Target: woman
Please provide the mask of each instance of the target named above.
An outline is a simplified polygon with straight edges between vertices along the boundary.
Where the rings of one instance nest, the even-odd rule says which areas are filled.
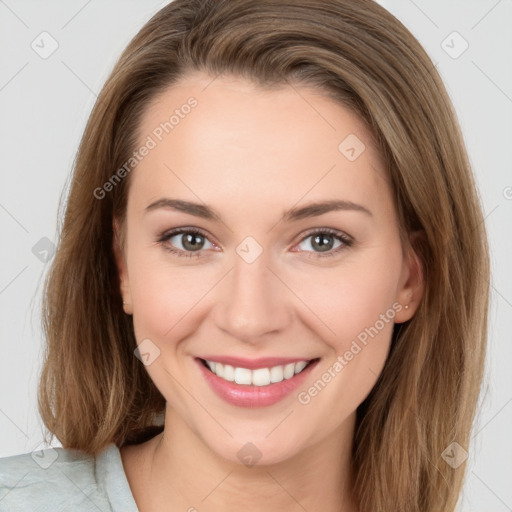
[[[388,12],[371,1],[174,1],[154,16],[129,44],[102,90],[86,128],[78,154],[58,248],[46,283],[44,316],[47,346],[39,393],[40,413],[49,432],[64,448],[3,459],[1,476],[6,510],[32,509],[35,503],[101,510],[200,510],[453,511],[463,482],[465,456],[481,381],[485,351],[489,277],[486,235],[472,174],[454,111],[434,65],[414,37]]]

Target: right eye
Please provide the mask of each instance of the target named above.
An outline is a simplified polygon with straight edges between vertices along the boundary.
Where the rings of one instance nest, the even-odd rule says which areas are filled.
[[[211,244],[212,247],[216,247],[208,239],[206,234],[196,228],[181,228],[161,234],[157,241],[168,251],[180,257],[197,257],[201,256],[201,251],[204,247],[205,241]]]

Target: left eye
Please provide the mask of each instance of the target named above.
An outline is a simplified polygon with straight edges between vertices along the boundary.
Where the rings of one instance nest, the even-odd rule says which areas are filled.
[[[343,233],[327,229],[323,229],[311,233],[302,239],[298,246],[301,251],[308,252],[312,252],[314,256],[322,257],[327,256],[332,256],[349,247],[352,245],[352,239]]]

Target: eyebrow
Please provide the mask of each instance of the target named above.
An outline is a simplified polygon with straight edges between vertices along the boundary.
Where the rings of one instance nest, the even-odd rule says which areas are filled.
[[[298,208],[293,208],[285,212],[282,217],[281,221],[290,222],[297,221],[306,218],[316,217],[332,211],[355,211],[364,213],[372,217],[372,212],[364,206],[345,200],[329,200],[331,201],[314,202]],[[145,213],[159,209],[170,209],[178,211],[202,218],[219,222],[223,222],[221,216],[217,213],[213,209],[206,205],[183,200],[167,198],[161,198],[148,205],[145,209]]]

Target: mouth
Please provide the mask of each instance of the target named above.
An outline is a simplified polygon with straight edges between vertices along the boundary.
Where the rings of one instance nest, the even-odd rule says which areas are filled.
[[[284,359],[244,360],[236,359],[241,366],[228,365],[228,360],[234,363],[234,358],[222,358],[222,362],[209,358],[195,358],[198,369],[211,390],[219,397],[230,405],[241,407],[255,408],[273,405],[282,400],[303,384],[320,360],[320,358],[310,359]]]
[[[202,364],[212,373],[218,377],[228,382],[233,382],[239,385],[263,387],[282,382],[282,381],[291,379],[305,370],[310,365],[319,360],[318,358],[307,360],[301,360],[284,364],[263,366],[251,369],[241,365],[239,366],[206,359],[199,358]],[[247,363],[246,366],[251,366]]]

